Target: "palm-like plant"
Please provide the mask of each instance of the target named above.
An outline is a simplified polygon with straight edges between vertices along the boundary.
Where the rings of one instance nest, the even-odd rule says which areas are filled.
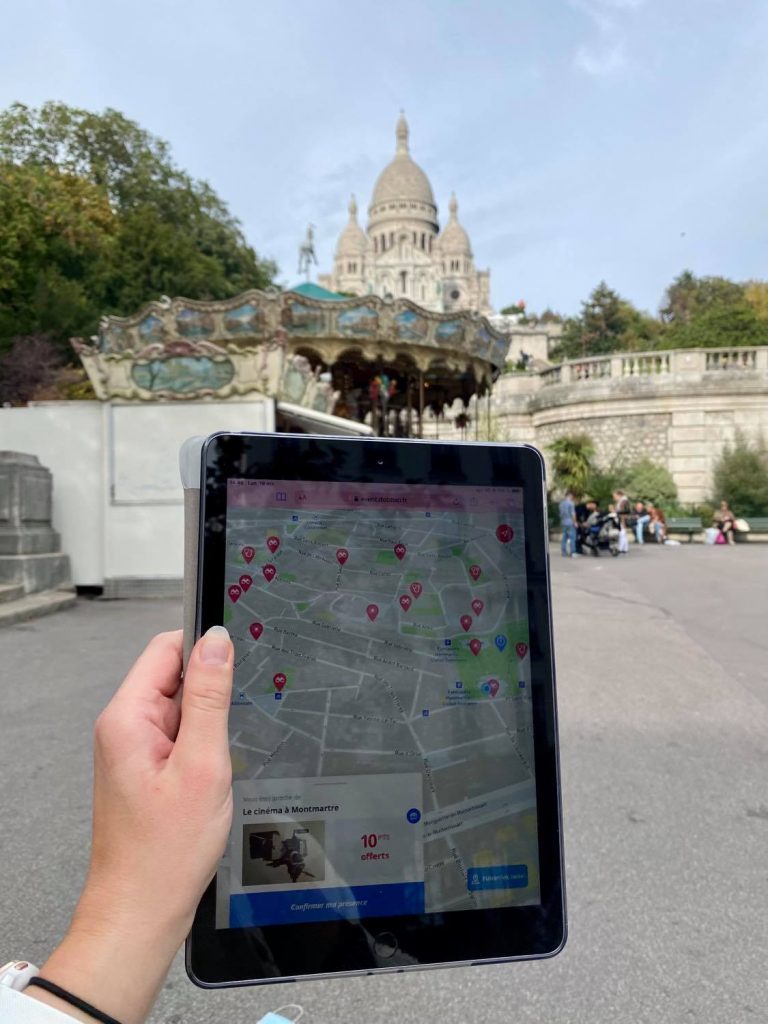
[[[592,461],[595,454],[594,446],[588,435],[579,434],[577,435],[564,435],[554,440],[548,447],[552,455],[551,462],[554,488],[562,492],[571,492],[578,497],[584,493],[588,478],[593,468]]]

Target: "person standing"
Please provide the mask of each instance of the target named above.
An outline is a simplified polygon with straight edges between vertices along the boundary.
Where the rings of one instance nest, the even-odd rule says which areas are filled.
[[[620,554],[628,553],[627,523],[632,510],[629,499],[623,490],[617,488],[613,493],[616,514],[619,522],[619,536],[618,549]]]
[[[562,529],[561,546],[561,556],[566,557],[577,557],[576,544],[577,535],[576,530],[577,523],[573,493],[568,491],[559,505],[560,520]]]

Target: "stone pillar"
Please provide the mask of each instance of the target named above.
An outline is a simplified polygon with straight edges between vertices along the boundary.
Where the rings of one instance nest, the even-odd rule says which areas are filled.
[[[52,479],[50,471],[41,465],[36,456],[14,452],[0,451],[0,585],[23,587],[25,593],[66,586],[70,580],[69,558],[61,553],[59,535],[51,526],[52,506]]]

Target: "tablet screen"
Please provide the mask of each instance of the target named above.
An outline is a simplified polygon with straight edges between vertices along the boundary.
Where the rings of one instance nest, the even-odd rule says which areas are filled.
[[[536,905],[540,895],[522,488],[354,483],[231,478],[227,482],[224,620],[235,642],[235,675],[230,727],[234,782],[234,824],[215,887],[217,929]]]

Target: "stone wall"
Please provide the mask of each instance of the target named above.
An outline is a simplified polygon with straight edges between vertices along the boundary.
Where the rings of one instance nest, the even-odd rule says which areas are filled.
[[[583,433],[589,436],[594,443],[597,462],[603,466],[624,462],[633,462],[645,457],[667,465],[670,445],[669,437],[672,418],[671,413],[643,414],[603,417],[588,417],[541,424],[535,431],[537,445],[546,450],[553,440],[566,434]]]
[[[559,435],[587,433],[595,444],[598,463],[605,468],[615,461],[633,461],[645,456],[669,468],[675,481],[681,503],[696,503],[712,496],[712,472],[725,444],[733,441],[738,430],[751,440],[768,439],[768,347],[732,349],[690,349],[658,353],[637,353],[567,362],[540,372],[505,374],[495,383],[490,405],[491,439],[534,444],[547,454],[547,446]],[[466,439],[488,438],[488,405],[484,398],[467,409],[472,421]],[[439,434],[444,438],[459,437],[449,416]]]

